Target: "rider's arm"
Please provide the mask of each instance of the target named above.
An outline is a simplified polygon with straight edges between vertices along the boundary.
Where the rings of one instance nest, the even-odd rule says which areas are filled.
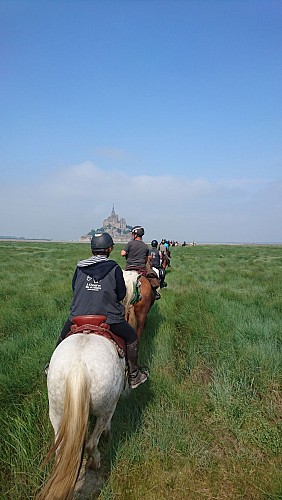
[[[76,278],[77,276],[77,268],[76,268],[73,276],[72,283],[72,291],[74,291]]]
[[[129,246],[130,242],[128,242],[125,246],[123,250],[121,252],[121,256],[127,257],[125,258],[127,259],[129,251]]]
[[[117,297],[118,301],[122,301],[124,298],[126,294],[126,287],[121,268],[118,266],[117,266],[115,271],[116,285],[116,289]]]
[[[146,258],[145,263],[146,265],[149,261],[150,264],[151,259],[149,253],[149,248],[148,248],[146,254]]]

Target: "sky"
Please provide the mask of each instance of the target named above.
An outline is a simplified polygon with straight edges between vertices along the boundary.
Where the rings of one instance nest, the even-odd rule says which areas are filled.
[[[275,0],[0,0],[0,236],[10,236],[75,241],[92,229],[100,228],[104,219],[109,216],[114,205],[116,213],[130,225],[144,225],[146,241],[163,238],[191,242],[282,242],[282,1]]]

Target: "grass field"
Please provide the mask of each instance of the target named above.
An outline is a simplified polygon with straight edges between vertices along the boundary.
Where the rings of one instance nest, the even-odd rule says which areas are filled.
[[[101,443],[102,465],[99,474],[99,498],[104,500],[205,499],[268,499],[277,500],[282,498],[282,428],[281,359],[282,303],[282,246],[223,246],[217,245],[172,248],[172,265],[167,274],[168,287],[162,291],[162,299],[152,306],[141,342],[141,361],[150,366],[150,381],[121,399],[113,419],[111,443]],[[50,243],[0,242],[1,281],[0,286],[1,385],[0,410],[1,454],[0,499],[33,499],[47,471],[41,465],[53,436],[49,421],[46,385],[43,368],[54,348],[58,334],[68,314],[71,298],[71,279],[77,261],[90,255],[88,245]],[[112,257],[123,266],[124,262],[119,254],[122,246],[116,245]],[[98,498],[90,493],[84,499]]]

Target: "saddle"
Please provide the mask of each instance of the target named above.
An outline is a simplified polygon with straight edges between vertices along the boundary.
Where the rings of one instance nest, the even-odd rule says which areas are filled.
[[[110,330],[110,326],[106,322],[106,316],[102,315],[86,315],[82,316],[77,316],[71,319],[74,324],[71,327],[70,332],[66,336],[66,338],[74,334],[78,333],[89,334],[93,334],[100,335],[112,341],[116,346],[118,353],[120,357],[125,357],[126,349],[126,343],[124,339],[116,335]]]

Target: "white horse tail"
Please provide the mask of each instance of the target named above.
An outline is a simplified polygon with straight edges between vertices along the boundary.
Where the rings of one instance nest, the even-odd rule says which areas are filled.
[[[90,380],[87,372],[86,365],[82,362],[77,362],[72,365],[66,378],[64,400],[64,408],[62,417],[54,445],[48,454],[47,459],[56,452],[56,461],[54,465],[49,478],[36,498],[39,500],[68,500],[72,498],[76,482],[81,466],[88,423],[90,394],[89,390],[90,386]]]

